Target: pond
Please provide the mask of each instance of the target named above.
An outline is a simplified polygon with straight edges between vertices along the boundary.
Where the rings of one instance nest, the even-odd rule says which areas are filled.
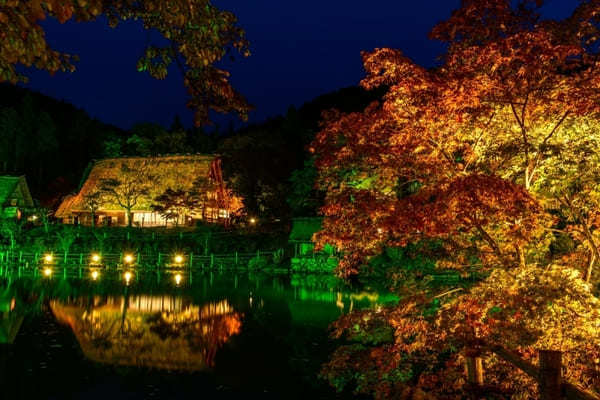
[[[226,398],[242,395],[258,395],[262,398],[329,398],[337,396],[318,376],[320,366],[336,346],[327,336],[327,326],[342,314],[354,309],[377,306],[395,300],[374,290],[351,290],[333,277],[324,275],[281,275],[204,272],[193,277],[142,275],[126,280],[118,277],[74,280],[56,276],[43,276],[35,278],[0,278],[0,386],[3,399],[159,399]]]

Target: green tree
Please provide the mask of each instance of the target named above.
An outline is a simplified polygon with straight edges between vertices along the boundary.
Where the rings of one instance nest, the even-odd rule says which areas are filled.
[[[154,184],[153,177],[149,172],[147,161],[140,161],[131,166],[125,163],[121,163],[119,178],[101,179],[100,186],[100,192],[108,199],[112,199],[121,207],[126,211],[126,220],[128,227],[132,227],[132,209],[143,201],[149,201],[148,197],[150,187]]]
[[[197,211],[199,207],[197,196],[194,194],[184,190],[176,190],[169,188],[165,190],[165,192],[155,198],[152,208],[164,217],[166,221],[172,220],[176,226],[180,223],[185,223],[187,216]]]

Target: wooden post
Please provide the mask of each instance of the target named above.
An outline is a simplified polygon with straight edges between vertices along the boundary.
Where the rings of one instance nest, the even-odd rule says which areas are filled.
[[[539,386],[540,400],[559,400],[563,398],[562,393],[562,354],[560,351],[542,350],[539,353]]]
[[[466,357],[466,364],[467,382],[471,387],[475,388],[483,386],[483,364],[479,352],[472,350],[467,350]]]

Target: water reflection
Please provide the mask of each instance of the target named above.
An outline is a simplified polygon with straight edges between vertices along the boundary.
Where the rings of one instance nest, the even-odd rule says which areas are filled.
[[[119,365],[177,370],[197,371],[213,366],[216,353],[232,336],[241,332],[241,313],[235,312],[227,300],[206,303],[200,306],[190,304],[180,297],[166,296],[131,296],[127,294],[120,297],[95,297],[91,299],[77,299],[69,302],[51,301],[50,308],[58,321],[69,326],[73,331],[86,357],[97,362]]]
[[[136,274],[127,285],[120,273],[113,278],[104,272],[98,279],[67,279],[60,274],[34,279],[0,279],[0,343],[13,343],[0,348],[0,386],[19,394],[8,398],[89,398],[85,393],[101,392],[110,399],[197,398],[199,380],[208,395],[225,388],[236,393],[276,393],[273,398],[312,398],[317,393],[331,395],[324,383],[316,378],[320,366],[332,349],[327,333],[327,326],[341,315],[355,309],[373,306],[393,299],[369,289],[351,290],[332,277],[294,276],[276,276],[265,274],[186,274],[178,284],[172,277]],[[132,397],[111,388],[124,385],[140,396]],[[83,394],[78,397],[70,394],[78,390]]]
[[[13,343],[23,321],[24,317],[15,310],[16,306],[16,298],[12,295],[11,290],[7,289],[0,292],[0,344],[9,344]]]

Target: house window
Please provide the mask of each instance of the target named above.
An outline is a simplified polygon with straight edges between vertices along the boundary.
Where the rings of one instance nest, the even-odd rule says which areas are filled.
[[[229,218],[229,212],[227,210],[221,209],[219,211],[219,217],[225,219]]]

